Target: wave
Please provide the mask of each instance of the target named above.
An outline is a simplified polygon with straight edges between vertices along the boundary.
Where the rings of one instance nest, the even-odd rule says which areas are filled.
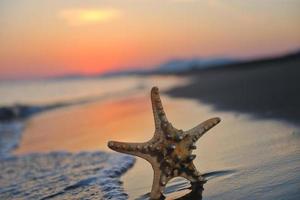
[[[2,157],[3,158],[10,156],[10,154],[18,145],[21,138],[21,135],[25,124],[19,121],[14,121],[12,122],[0,123],[0,161]]]
[[[12,150],[18,146],[23,128],[23,122],[16,122],[0,123],[0,167],[1,171],[0,178],[0,199],[48,199],[56,197],[63,199],[78,199],[82,198],[97,199],[127,199],[127,195],[123,190],[119,177],[134,165],[135,160],[132,156],[102,152],[84,152],[78,153],[58,152],[54,152],[46,154],[30,154],[19,156],[15,156],[11,155]]]
[[[0,166],[1,170],[0,183],[0,199],[49,199],[53,198],[66,199],[117,199],[122,200],[128,198],[121,185],[119,178],[124,173],[134,164],[135,159],[130,156],[100,152],[84,152],[78,153],[56,152],[45,154],[30,154],[22,156],[13,156],[1,159]]]
[[[58,102],[54,102],[49,104],[43,105],[37,105],[17,104],[8,106],[4,106],[0,107],[0,122],[8,122],[16,120],[23,120],[28,118],[36,114],[47,111],[59,108],[76,105],[85,104],[110,98],[114,98],[121,97],[127,95],[133,94],[139,91],[144,89],[146,86],[141,84],[137,86],[123,91],[118,91],[108,92],[104,94],[100,95],[91,96],[72,99],[70,100],[66,100]]]
[[[128,199],[128,195],[124,191],[119,177],[134,165],[135,160],[132,156],[103,152],[82,152],[78,153],[60,152],[53,152],[44,154],[40,153],[31,154],[16,156],[10,154],[19,144],[24,126],[24,122],[20,121],[12,121],[10,122],[0,123],[0,167],[1,171],[0,176],[0,199],[50,199],[54,198],[65,199],[115,199],[122,200]]]

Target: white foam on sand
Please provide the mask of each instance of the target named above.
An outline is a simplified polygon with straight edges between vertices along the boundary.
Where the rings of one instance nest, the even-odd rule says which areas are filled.
[[[1,172],[0,179],[0,199],[88,199],[115,199],[122,200],[128,198],[122,187],[122,184],[119,179],[121,175],[127,171],[134,163],[134,158],[130,156],[126,156],[118,154],[113,154],[102,152],[83,152],[75,154],[64,152],[54,152],[47,154],[31,154],[23,156],[14,156],[7,158],[3,158],[0,163]]]
[[[18,145],[21,138],[22,130],[23,132],[24,125],[22,122],[18,121],[14,121],[10,122],[6,122],[0,123],[0,159],[4,157],[5,157],[9,156],[11,151],[15,149]]]
[[[30,154],[19,156],[14,156],[9,153],[16,148],[20,140],[23,127],[22,122],[9,122],[11,123],[0,124],[0,167],[1,171],[0,176],[0,199],[92,199],[115,199],[120,200],[127,199],[128,195],[124,191],[119,177],[126,172],[129,168],[133,166],[135,159],[130,156],[112,153],[100,152],[82,152],[78,153],[58,152],[54,152],[46,154]]]

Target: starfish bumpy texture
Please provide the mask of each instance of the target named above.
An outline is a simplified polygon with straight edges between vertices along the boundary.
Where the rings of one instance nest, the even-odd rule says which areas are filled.
[[[148,142],[140,143],[128,143],[111,141],[108,143],[108,147],[116,151],[137,156],[149,161],[154,171],[154,176],[152,188],[150,195],[151,199],[159,199],[163,197],[162,193],[168,181],[173,178],[179,176],[185,178],[191,182],[191,185],[203,185],[206,181],[203,177],[197,170],[193,162],[196,156],[192,154],[192,150],[196,149],[195,142],[206,132],[220,122],[220,118],[214,118],[210,119],[187,131],[180,130],[173,127],[171,123],[168,121],[161,102],[158,87],[153,87],[151,91],[151,98],[155,124],[155,132],[153,137]]]

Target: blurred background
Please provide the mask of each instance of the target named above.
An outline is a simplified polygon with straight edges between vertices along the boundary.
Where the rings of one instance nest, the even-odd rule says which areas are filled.
[[[162,64],[173,60],[216,59],[220,58],[232,60],[261,58],[268,56],[275,56],[294,51],[299,49],[299,36],[300,32],[299,23],[299,4],[298,0],[252,1],[239,1],[207,0],[203,1],[191,0],[143,1],[129,0],[86,0],[47,1],[25,0],[15,1],[1,0],[1,31],[0,35],[1,51],[1,79],[21,79],[40,78],[70,75],[94,75],[127,69],[152,69]]]
[[[204,138],[197,152],[202,158],[195,161],[201,171],[207,172],[209,181],[205,187],[204,198],[243,199],[279,199],[284,196],[290,199],[300,199],[300,143],[299,139],[300,109],[300,22],[300,1],[296,0],[202,0],[61,0],[1,0],[0,5],[0,176],[0,199],[81,198],[106,199],[116,197],[133,199],[147,193],[151,186],[152,176],[144,177],[144,173],[152,173],[149,165],[138,159],[132,170],[125,174],[123,187],[118,181],[123,171],[116,173],[111,183],[116,186],[106,190],[102,172],[103,166],[112,171],[125,162],[124,169],[129,169],[136,160],[111,153],[106,146],[108,140],[131,141],[141,142],[151,138],[154,130],[149,93],[152,86],[159,86],[167,115],[175,126],[186,130],[211,117],[220,116],[223,122]],[[184,189],[187,185],[177,181],[169,193]],[[90,181],[92,174],[87,168],[97,172]],[[44,185],[37,181],[43,176]]]

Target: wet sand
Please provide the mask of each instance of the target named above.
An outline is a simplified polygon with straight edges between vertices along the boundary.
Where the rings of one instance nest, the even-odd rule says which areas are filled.
[[[296,173],[300,168],[296,165],[300,164],[300,159],[289,162],[290,154],[294,156],[300,155],[300,141],[298,137],[299,131],[297,127],[275,120],[257,120],[248,115],[233,113],[216,111],[210,106],[190,100],[169,98],[163,96],[166,106],[165,110],[169,119],[175,127],[186,130],[211,117],[219,116],[222,120],[220,124],[215,127],[199,140],[197,144],[195,165],[206,177],[209,181],[204,186],[203,198],[221,199],[253,199],[247,195],[251,191],[259,189],[256,193],[258,199],[263,195],[265,188],[272,188],[272,182],[276,176],[278,183],[286,181],[290,175],[282,173],[288,168],[292,166],[293,170],[285,173]],[[152,180],[152,170],[150,165],[143,160],[139,159],[135,165],[123,178],[126,191],[129,191],[130,199],[134,199],[150,191]],[[174,199],[190,191],[185,190],[179,193],[174,193],[168,194],[168,199]],[[278,161],[281,166],[281,170],[273,168],[279,167],[273,165],[274,160]],[[299,192],[295,194],[290,193],[292,198],[295,195],[300,196]],[[268,173],[269,169],[274,169],[273,173]],[[176,189],[183,189],[179,185]],[[285,157],[286,161],[281,160]]]
[[[65,150],[74,152],[81,151],[109,150],[107,147],[107,141],[113,139],[129,140],[136,139],[140,140],[147,139],[145,134],[140,134],[140,130],[144,128],[147,130],[151,130],[151,121],[145,117],[146,113],[151,109],[150,105],[145,106],[145,99],[138,97],[133,97],[131,98],[121,99],[117,101],[113,101],[97,102],[85,105],[68,107],[63,109],[50,111],[33,117],[26,124],[26,126],[19,148],[13,153],[18,154],[23,154],[35,152],[48,152],[60,150]],[[132,113],[136,113],[142,120],[135,124],[136,116]]]
[[[162,100],[168,117],[175,127],[186,130],[211,117],[218,116],[222,118],[222,122],[206,134],[197,144],[198,148],[195,152],[197,156],[195,164],[201,173],[208,174],[208,182],[204,187],[203,199],[214,197],[218,200],[223,193],[223,199],[247,199],[244,195],[253,190],[256,191],[256,199],[273,185],[269,182],[275,178],[279,184],[293,179],[299,169],[300,160],[294,158],[300,151],[299,129],[283,122],[268,120],[257,121],[248,115],[216,111],[210,106],[196,101],[179,98],[171,98],[162,94]],[[36,116],[29,120],[19,148],[13,153],[18,154],[24,154],[32,152],[68,151],[74,152],[102,150],[109,151],[106,145],[108,140],[130,141],[142,142],[151,138],[154,130],[149,94],[145,93],[126,98],[102,102],[95,102],[90,104],[70,107],[63,109],[50,111]],[[145,161],[138,158],[134,166],[122,179],[124,183],[125,191],[129,193],[129,199],[137,199],[150,191],[152,180],[152,170],[150,165]],[[181,189],[185,189],[187,184],[182,181],[174,181],[175,186],[168,195],[170,199],[186,194],[187,190],[176,192]],[[288,166],[283,164],[288,160]],[[274,168],[273,170],[269,173],[269,168]],[[292,188],[292,192],[299,191]],[[222,174],[223,170],[229,173]],[[277,163],[273,163],[274,159]]]
[[[296,62],[288,62],[284,65],[276,63],[264,68],[255,67],[220,69],[210,70],[187,76],[194,78],[192,83],[169,90],[162,98],[165,110],[169,120],[177,128],[186,130],[209,118],[218,116],[222,119],[221,123],[207,133],[197,144],[195,165],[206,177],[209,181],[204,186],[203,199],[241,199],[245,200],[256,199],[263,199],[267,200],[284,198],[288,196],[291,200],[300,199],[300,175],[300,135],[298,114],[299,109],[298,82],[298,68]],[[65,108],[51,111],[35,116],[28,121],[20,146],[14,154],[24,154],[32,152],[69,151],[73,152],[102,150],[110,151],[106,145],[108,140],[139,142],[145,141],[151,138],[154,130],[149,91],[127,97]],[[136,164],[122,179],[124,183],[125,190],[129,195],[129,199],[148,199],[144,195],[150,191],[153,173],[150,165],[145,161],[138,158]],[[188,187],[184,180],[179,180],[167,185],[175,185],[168,195],[168,199],[174,199],[189,191],[177,191]]]

